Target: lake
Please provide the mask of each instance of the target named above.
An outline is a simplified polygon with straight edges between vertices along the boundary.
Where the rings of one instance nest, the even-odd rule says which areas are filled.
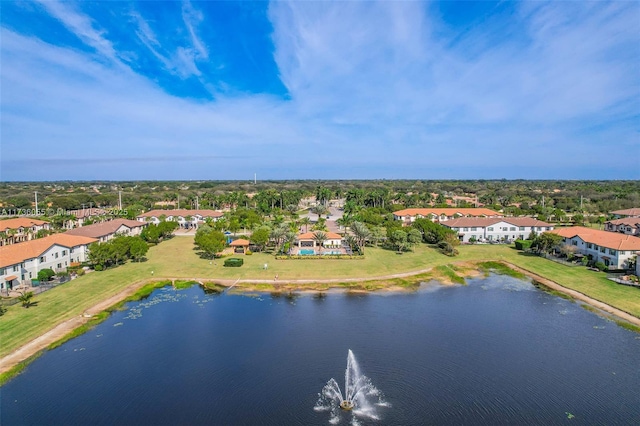
[[[128,425],[324,425],[333,423],[369,425],[464,424],[640,424],[640,335],[624,329],[570,301],[539,291],[530,282],[496,275],[468,280],[467,286],[443,286],[429,282],[414,294],[359,294],[331,293],[322,298],[307,295],[291,298],[268,295],[207,294],[197,286],[185,290],[159,289],[144,301],[132,302],[94,329],[35,360],[26,371],[1,388],[1,424]],[[348,349],[352,350],[362,371],[381,394],[384,405],[374,407],[377,420],[341,411],[333,419],[329,412],[314,409],[324,385],[333,377],[343,387]]]

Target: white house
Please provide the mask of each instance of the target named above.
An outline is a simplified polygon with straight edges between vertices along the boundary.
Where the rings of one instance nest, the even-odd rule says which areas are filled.
[[[501,213],[485,208],[410,208],[394,212],[394,219],[403,221],[404,224],[409,224],[413,222],[418,218],[426,218],[436,222],[444,222],[463,217],[476,217],[489,218],[504,217]]]
[[[563,237],[563,243],[576,247],[577,252],[590,257],[590,259],[601,262],[611,269],[626,269],[634,259],[638,251],[640,251],[640,238],[634,236],[582,227],[576,226],[574,227],[560,228],[550,231]]]
[[[152,210],[137,216],[137,220],[141,222],[148,222],[156,224],[160,223],[162,217],[167,221],[174,221],[178,223],[181,228],[198,228],[199,225],[204,223],[209,218],[214,221],[218,220],[223,216],[223,212],[212,210],[197,210],[176,209],[172,210]]]
[[[605,230],[611,232],[618,232],[623,233],[629,235],[633,235],[640,236],[640,217],[627,217],[619,219],[612,220],[605,222],[604,227]]]
[[[65,234],[95,238],[101,242],[105,242],[110,240],[114,237],[118,235],[133,236],[140,235],[143,229],[148,225],[146,222],[124,219],[115,219],[110,221],[93,224],[70,230],[65,232]]]
[[[4,245],[17,243],[27,241],[33,239],[40,230],[50,230],[51,226],[49,222],[37,219],[25,217],[0,220],[0,232],[2,235],[0,238],[0,246]]]
[[[476,241],[512,241],[518,239],[525,239],[532,233],[539,234],[553,229],[553,225],[538,220],[534,218],[526,217],[490,218],[466,217],[462,218],[452,219],[440,224],[457,232],[461,242],[469,242],[472,238]]]
[[[300,248],[313,248],[318,247],[318,242],[316,239],[316,234],[320,232],[324,233],[327,239],[322,243],[323,247],[341,247],[342,241],[342,236],[336,233],[332,232],[318,231],[308,232],[297,235],[295,245]]]
[[[62,234],[55,234],[50,236],[21,243],[0,247],[0,290],[9,290],[21,284],[30,284],[31,280],[36,278],[40,270],[49,268],[57,272],[64,270],[75,262],[83,262],[87,260],[89,244],[98,241],[94,238]]]

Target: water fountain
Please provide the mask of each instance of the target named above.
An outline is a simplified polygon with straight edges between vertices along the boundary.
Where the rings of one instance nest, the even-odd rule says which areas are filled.
[[[383,400],[381,392],[371,383],[370,379],[363,375],[352,351],[348,350],[347,367],[345,373],[345,378],[344,395],[342,392],[338,383],[335,379],[331,378],[323,388],[315,407],[316,411],[331,411],[331,416],[330,423],[335,424],[339,423],[341,411],[348,411],[353,413],[352,423],[356,423],[356,416],[364,417],[376,420],[379,418],[375,408],[381,406],[389,406]]]

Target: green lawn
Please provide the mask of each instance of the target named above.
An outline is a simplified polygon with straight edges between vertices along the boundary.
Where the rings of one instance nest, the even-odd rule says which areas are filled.
[[[420,245],[412,252],[399,255],[394,252],[375,248],[367,248],[364,260],[276,260],[272,255],[259,253],[243,257],[245,264],[239,268],[224,268],[220,259],[213,262],[200,258],[193,249],[193,237],[176,237],[150,249],[148,254],[149,260],[141,263],[129,263],[106,271],[91,273],[35,297],[36,306],[26,309],[16,305],[9,307],[7,313],[0,318],[0,357],[5,355],[64,321],[82,314],[85,310],[118,293],[134,282],[153,277],[229,279],[262,279],[271,283],[277,273],[281,282],[290,279],[316,279],[361,277],[367,278],[424,269],[456,262],[502,260],[512,263],[623,310],[640,317],[640,290],[616,284],[607,280],[604,273],[588,271],[581,267],[571,268],[534,256],[526,256],[509,247],[498,245],[459,246],[460,255],[454,258],[447,257],[424,245]],[[264,263],[268,263],[268,271],[263,269]]]

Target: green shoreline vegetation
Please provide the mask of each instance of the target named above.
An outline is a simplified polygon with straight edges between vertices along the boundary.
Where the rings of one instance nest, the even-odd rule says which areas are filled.
[[[354,291],[376,291],[387,289],[415,290],[424,282],[432,280],[461,284],[479,270],[485,273],[494,272],[524,279],[526,275],[502,263],[507,262],[534,274],[541,276],[640,318],[640,294],[636,288],[618,285],[606,279],[606,273],[589,271],[585,268],[570,268],[536,256],[527,255],[503,245],[475,245],[459,246],[460,255],[452,259],[425,245],[418,245],[402,256],[392,256],[393,252],[369,246],[363,259],[357,262],[338,260],[277,260],[271,255],[259,253],[244,257],[245,263],[242,268],[223,268],[221,261],[214,262],[199,257],[193,250],[193,237],[177,237],[150,248],[147,262],[133,262],[103,271],[90,273],[34,297],[35,306],[23,308],[18,305],[10,306],[0,320],[0,356],[4,357],[59,324],[83,314],[86,310],[111,297],[115,296],[133,284],[158,276],[158,280],[144,285],[134,294],[106,309],[48,347],[53,348],[89,330],[107,318],[112,311],[119,309],[127,302],[144,298],[158,288],[173,284],[178,289],[187,288],[197,282],[210,291],[221,292],[225,286],[243,279],[253,281],[249,283],[240,281],[234,289],[245,293],[267,292],[284,294],[307,290],[322,293],[332,288]],[[0,376],[0,385],[24,369],[27,364],[40,354],[36,354]],[[640,327],[615,319],[616,324],[633,331],[640,332]],[[376,278],[411,272],[416,274],[381,279]],[[567,295],[548,289],[544,289],[563,298]],[[274,273],[279,275],[278,283],[273,281]],[[286,282],[305,279],[304,283]],[[322,282],[323,278],[336,280],[331,282]],[[163,277],[181,277],[167,280]],[[268,262],[268,270],[262,267]]]

